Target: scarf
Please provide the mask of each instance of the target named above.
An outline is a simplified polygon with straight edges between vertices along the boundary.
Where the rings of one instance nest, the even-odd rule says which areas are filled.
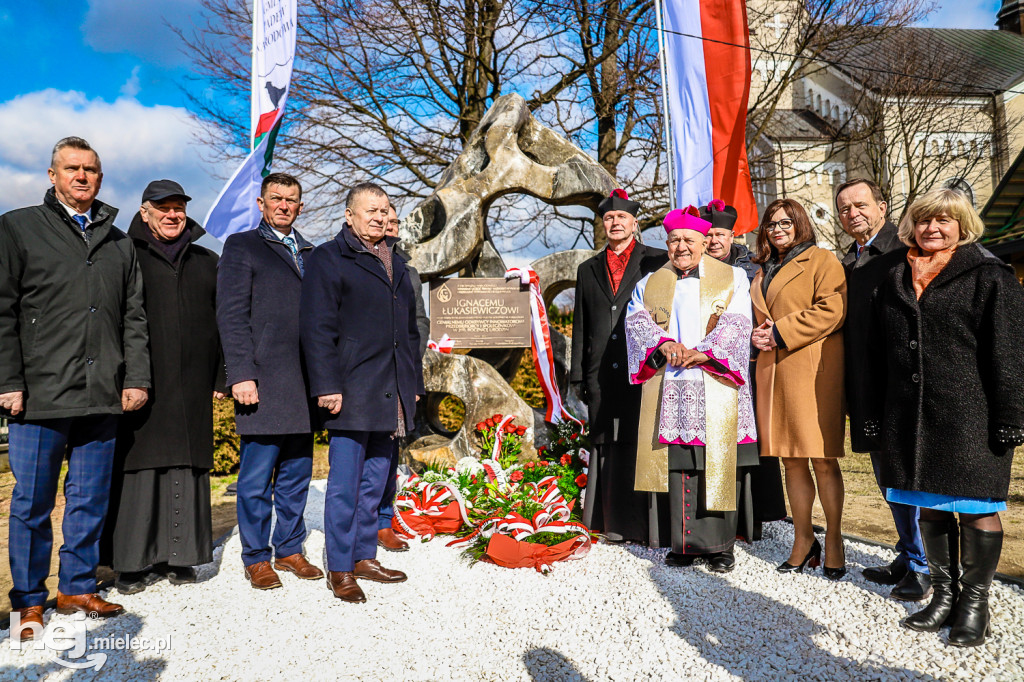
[[[148,239],[149,243],[157,249],[171,264],[175,264],[178,259],[191,242],[191,230],[189,226],[185,227],[176,239],[168,241],[164,241],[157,238],[147,227],[144,233]]]
[[[761,286],[763,295],[767,298],[767,292],[770,284],[775,275],[780,271],[782,267],[812,246],[814,246],[813,239],[793,246],[780,261],[778,252],[773,249],[770,257],[762,266],[764,275]]]
[[[949,263],[956,250],[957,246],[930,253],[926,252],[917,247],[912,247],[907,254],[907,260],[911,268],[912,286],[919,301],[925,289],[931,282]]]

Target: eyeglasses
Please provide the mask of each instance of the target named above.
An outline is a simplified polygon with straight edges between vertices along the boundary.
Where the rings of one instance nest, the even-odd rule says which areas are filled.
[[[792,219],[785,219],[767,223],[764,227],[765,232],[770,233],[776,231],[776,229],[787,231],[793,228],[794,222]]]

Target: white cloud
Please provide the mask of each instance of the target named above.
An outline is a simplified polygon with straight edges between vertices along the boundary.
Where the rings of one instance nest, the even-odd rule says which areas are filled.
[[[181,29],[189,35],[201,16],[201,4],[199,0],[176,0],[158,3],[135,0],[91,0],[81,28],[85,43],[97,51],[112,53],[125,52],[159,60],[165,65],[183,65],[189,61],[182,49],[183,45],[170,27]]]
[[[920,25],[935,28],[991,29],[995,28],[996,16],[1001,4],[1001,0],[960,0],[956,2],[949,0],[942,0],[940,6]]]
[[[162,105],[146,106],[129,97],[122,97],[112,102],[88,98],[80,92],[65,92],[49,89],[19,96],[0,104],[0,171],[6,190],[0,198],[0,213],[19,207],[40,203],[45,191],[51,186],[46,173],[53,144],[64,136],[74,135],[86,138],[101,157],[105,177],[99,199],[122,210],[117,225],[126,229],[146,184],[153,179],[169,178],[180,182],[193,199],[189,207],[190,214],[201,222],[223,183],[215,177],[218,171],[199,158],[199,147],[194,138],[197,125],[184,108]]]

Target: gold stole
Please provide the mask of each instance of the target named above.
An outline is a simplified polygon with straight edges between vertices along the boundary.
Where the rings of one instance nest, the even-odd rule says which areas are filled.
[[[736,507],[735,477],[737,452],[738,388],[722,382],[708,372],[702,372],[705,394],[705,452],[706,508],[710,511],[734,511]],[[659,442],[662,389],[665,366],[642,387],[642,402],[639,426],[635,486],[636,491],[668,492],[668,445]],[[728,306],[734,292],[732,267],[708,256],[701,259],[700,298],[700,323],[706,330],[710,320],[715,323]],[[644,295],[644,306],[657,325],[667,332],[671,321],[672,305],[678,274],[670,262],[650,276]]]

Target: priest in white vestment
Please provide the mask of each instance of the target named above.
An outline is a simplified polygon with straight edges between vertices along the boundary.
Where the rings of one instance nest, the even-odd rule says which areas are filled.
[[[715,572],[729,572],[736,566],[733,552],[739,512],[740,490],[750,482],[743,468],[758,464],[757,437],[749,383],[750,336],[752,327],[749,283],[744,271],[703,255],[711,223],[700,218],[696,207],[671,211],[664,220],[670,263],[639,281],[627,309],[626,326],[629,372],[632,382],[645,384],[637,452],[636,490],[669,493],[672,547],[665,563],[684,567],[701,558]]]

